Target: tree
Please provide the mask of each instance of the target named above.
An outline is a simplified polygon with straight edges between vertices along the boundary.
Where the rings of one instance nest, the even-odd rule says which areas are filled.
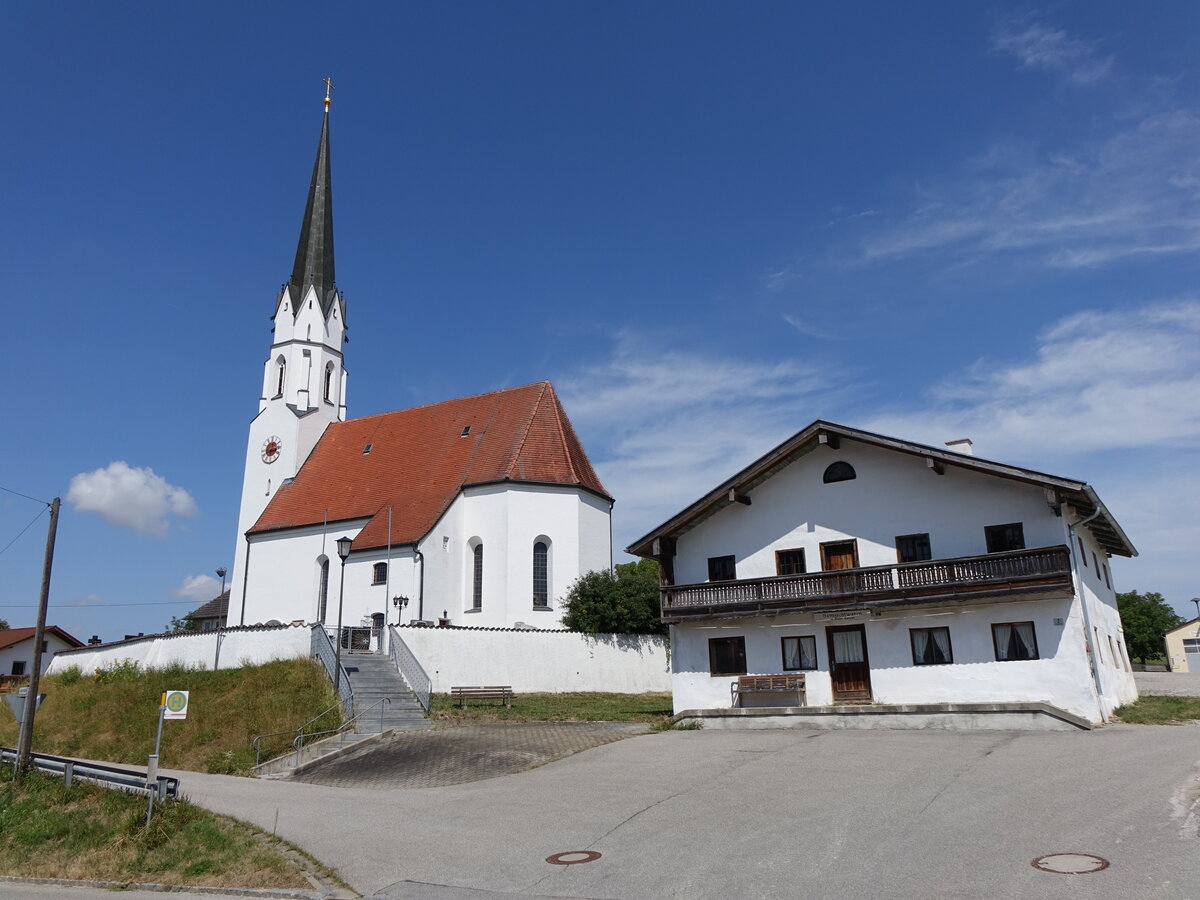
[[[1144,664],[1148,658],[1161,656],[1164,652],[1164,633],[1183,623],[1183,619],[1171,608],[1158,592],[1140,593],[1136,591],[1117,593],[1118,608],[1124,630],[1127,649],[1130,657],[1137,659]]]
[[[169,633],[178,633],[198,630],[197,624],[193,618],[191,611],[182,617],[172,616],[170,622],[163,631]]]
[[[636,562],[617,565],[615,575],[608,571],[589,571],[578,577],[568,590],[565,600],[567,611],[562,623],[569,628],[590,633],[667,634],[667,626],[660,621],[659,568],[655,560],[641,560]]]
[[[9,623],[5,619],[0,619],[0,630],[9,630]]]

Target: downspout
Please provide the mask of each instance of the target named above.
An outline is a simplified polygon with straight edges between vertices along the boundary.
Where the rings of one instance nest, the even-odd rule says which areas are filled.
[[[610,565],[609,566],[609,571],[615,574],[615,569],[613,559],[613,544],[612,540],[613,534],[613,529],[611,515],[613,508],[615,504],[615,500],[610,501],[610,513],[608,522],[609,528]]]
[[[420,563],[419,593],[418,598],[418,621],[424,621],[423,610],[424,582],[425,567],[423,554],[416,543],[413,544],[414,554],[418,559]]]
[[[1083,617],[1085,645],[1090,669],[1097,693],[1097,701],[1102,723],[1108,721],[1103,704],[1103,689],[1093,640],[1094,636],[1082,576],[1082,568],[1078,550],[1078,540],[1075,531],[1076,527],[1085,526],[1100,515],[1102,509],[1098,506],[1091,515],[1072,524],[1068,521],[1067,527],[1068,535],[1068,544],[1074,564],[1076,587],[1076,592],[1081,602]]]
[[[248,583],[248,575],[250,560],[251,543],[248,534],[244,536],[247,544],[243,583],[243,591],[241,601],[241,605],[239,625],[244,625],[245,614],[246,594]]]

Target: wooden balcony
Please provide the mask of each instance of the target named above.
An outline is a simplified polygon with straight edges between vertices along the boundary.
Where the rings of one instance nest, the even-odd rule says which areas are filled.
[[[703,617],[750,615],[762,612],[803,612],[834,609],[879,607],[911,603],[927,604],[989,597],[1070,596],[1073,591],[1069,550],[1065,545],[975,556],[787,576],[668,586],[661,588],[662,619],[668,623]]]

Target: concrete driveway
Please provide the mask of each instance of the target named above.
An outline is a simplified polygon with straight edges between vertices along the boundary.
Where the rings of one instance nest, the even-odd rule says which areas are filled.
[[[1141,695],[1200,697],[1200,673],[1180,672],[1134,672],[1135,683]]]
[[[666,732],[618,741],[518,774],[443,788],[338,787],[180,773],[186,794],[207,807],[273,829],[315,855],[360,891],[378,898],[586,897],[591,898],[793,898],[1200,897],[1200,724],[1172,727],[1114,726],[1087,733],[850,731]],[[1053,853],[1096,854],[1110,864],[1094,874],[1055,874],[1032,867],[1032,860]],[[572,865],[551,865],[546,858],[567,851],[591,851],[599,858]]]

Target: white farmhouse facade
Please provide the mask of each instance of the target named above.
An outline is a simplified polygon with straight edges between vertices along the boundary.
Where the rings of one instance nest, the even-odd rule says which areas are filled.
[[[227,619],[231,627],[266,623],[383,624],[444,619],[467,626],[558,628],[563,614],[557,603],[580,573],[611,566],[610,514],[613,501],[596,475],[551,384],[544,382],[358,419],[347,419],[346,302],[335,282],[328,97],[292,275],[275,298],[271,346],[264,367],[257,414],[250,424]],[[338,539],[350,538],[348,555],[338,554]]]
[[[0,675],[12,678],[23,678],[32,675],[36,630],[33,626],[13,629],[0,630]],[[44,674],[49,667],[56,653],[81,647],[83,643],[57,626],[47,626],[44,631],[40,674]]]
[[[674,705],[677,712],[745,705],[793,705],[778,694],[737,692],[740,676],[803,673],[805,705],[1046,704],[1093,723],[1104,721],[1116,706],[1137,698],[1107,560],[1113,555],[1132,556],[1137,552],[1090,485],[826,422],[817,421],[630,546],[629,553],[659,559],[662,573],[662,616],[671,626]]]

